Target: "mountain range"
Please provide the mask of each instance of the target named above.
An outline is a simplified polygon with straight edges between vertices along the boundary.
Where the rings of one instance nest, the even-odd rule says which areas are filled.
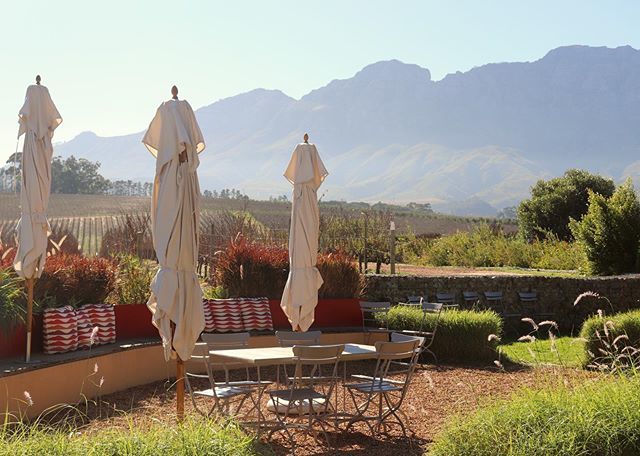
[[[553,50],[534,62],[491,63],[433,81],[428,69],[394,60],[378,62],[367,66],[349,79],[335,80],[297,100],[277,90],[259,89],[217,101],[195,112],[207,143],[199,172],[202,189],[238,188],[252,197],[266,197],[291,191],[282,175],[295,145],[307,131],[320,153],[330,174],[321,190],[325,199],[376,202],[430,202],[437,209],[462,215],[492,215],[499,209],[519,203],[538,179],[559,175],[569,168],[583,168],[619,179],[640,173],[640,51],[628,46],[614,48],[579,46],[564,46]],[[64,157],[72,155],[100,162],[103,175],[111,179],[153,180],[153,163],[140,142],[143,132],[113,137],[100,137],[88,131],[67,142],[56,144],[55,153]]]

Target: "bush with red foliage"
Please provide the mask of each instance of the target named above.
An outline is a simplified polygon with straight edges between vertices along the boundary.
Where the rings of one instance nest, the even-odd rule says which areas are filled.
[[[109,259],[76,255],[56,254],[48,258],[41,278],[36,281],[34,292],[34,299],[42,305],[48,307],[57,307],[67,305],[77,306],[92,303],[104,303],[107,296],[113,291],[116,279],[117,267],[115,263]]]
[[[319,297],[328,299],[341,298],[356,298],[360,296],[364,285],[363,278],[359,273],[357,265],[352,257],[342,252],[334,252],[336,253],[320,254],[318,257],[317,267],[324,281],[319,291]]]
[[[231,241],[225,251],[221,252],[221,256],[218,262],[215,275],[217,284],[222,285],[229,293],[229,297],[259,297],[280,298],[286,281],[288,273],[288,255],[287,250],[276,246],[270,246],[248,241],[244,236],[239,235]]]
[[[230,297],[260,297],[265,296],[271,299],[280,299],[289,273],[288,253],[287,249],[248,241],[243,236],[239,236],[229,244],[225,251],[221,252],[215,275],[216,284],[224,287],[228,292]],[[318,255],[318,268],[325,282],[319,291],[319,298],[353,298],[359,296],[362,286],[362,280],[355,263],[349,256],[343,253],[333,253]]]

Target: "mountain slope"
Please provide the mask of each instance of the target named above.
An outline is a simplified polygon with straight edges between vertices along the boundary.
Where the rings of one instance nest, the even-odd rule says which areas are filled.
[[[330,173],[323,190],[332,199],[434,202],[445,208],[448,203],[477,199],[499,208],[516,203],[528,194],[529,187],[539,178],[561,174],[568,167],[583,167],[619,178],[637,168],[631,165],[640,158],[640,52],[628,46],[612,49],[571,45],[553,50],[535,62],[489,64],[433,82],[427,69],[393,60],[369,65],[349,79],[335,80],[295,101],[280,91],[259,89],[204,106],[196,112],[207,143],[200,170],[202,188],[236,187],[254,196],[267,196],[290,191],[281,175],[292,149],[306,130],[317,145]],[[56,146],[56,154],[81,156],[101,162],[105,177],[152,180],[154,161],[141,144],[141,133],[104,139],[85,132],[71,141]]]

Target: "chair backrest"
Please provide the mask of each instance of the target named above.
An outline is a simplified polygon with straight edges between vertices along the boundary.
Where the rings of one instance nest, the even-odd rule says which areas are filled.
[[[538,294],[535,290],[530,292],[519,292],[518,294],[521,302],[536,302],[538,299]]]
[[[248,347],[250,335],[247,331],[241,333],[217,334],[212,334],[204,333],[201,335],[202,341],[206,343],[210,349],[235,349]]]
[[[478,293],[474,291],[463,291],[463,298],[466,303],[471,303],[479,301],[480,297]]]
[[[363,328],[370,327],[367,323],[374,323],[373,326],[380,327],[380,321],[376,317],[376,315],[381,315],[383,327],[386,329],[388,325],[387,320],[388,313],[391,307],[390,302],[377,302],[361,301],[360,304],[363,320]]]
[[[305,365],[310,365],[329,364],[337,362],[340,358],[345,348],[345,344],[337,344],[335,345],[299,345],[293,346],[293,353],[296,358],[296,360]]]
[[[440,303],[447,304],[454,304],[455,302],[455,297],[453,293],[447,292],[440,292],[436,293],[436,301]]]
[[[503,293],[500,291],[485,291],[484,294],[485,298],[488,302],[491,301],[501,301],[503,298]]]
[[[320,344],[320,339],[322,334],[321,331],[309,331],[305,332],[285,331],[276,331],[276,336],[278,343],[281,347],[290,347],[304,345],[316,345]]]
[[[409,340],[394,342],[378,341],[375,345],[376,351],[380,360],[399,360],[412,358],[419,346],[420,339],[413,337]]]
[[[394,332],[390,336],[391,342],[400,342],[417,341],[419,342],[418,347],[422,347],[425,341],[425,337],[411,335]]]
[[[405,304],[410,305],[421,305],[424,300],[423,296],[419,296],[415,295],[417,296],[408,296]]]
[[[442,311],[443,305],[442,303],[423,302],[421,307],[422,307],[423,312],[427,313],[431,313],[438,314]]]

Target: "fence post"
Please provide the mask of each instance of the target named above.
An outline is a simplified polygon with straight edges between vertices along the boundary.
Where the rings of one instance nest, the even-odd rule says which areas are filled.
[[[367,256],[367,236],[368,222],[368,218],[367,214],[363,212],[364,218],[364,241],[363,256],[364,270],[364,274],[366,274],[367,269],[368,265]]]
[[[138,231],[137,233],[136,231],[136,252],[137,256],[141,259],[143,258],[143,233],[142,231]]]
[[[396,239],[395,222],[392,220],[390,223],[390,274],[395,276],[395,265],[396,243]]]
[[[209,245],[210,250],[209,255],[209,259],[207,267],[208,269],[207,273],[210,277],[213,273],[213,269],[215,250],[214,240],[215,238],[215,228],[213,220],[210,225],[209,240],[210,238]]]

